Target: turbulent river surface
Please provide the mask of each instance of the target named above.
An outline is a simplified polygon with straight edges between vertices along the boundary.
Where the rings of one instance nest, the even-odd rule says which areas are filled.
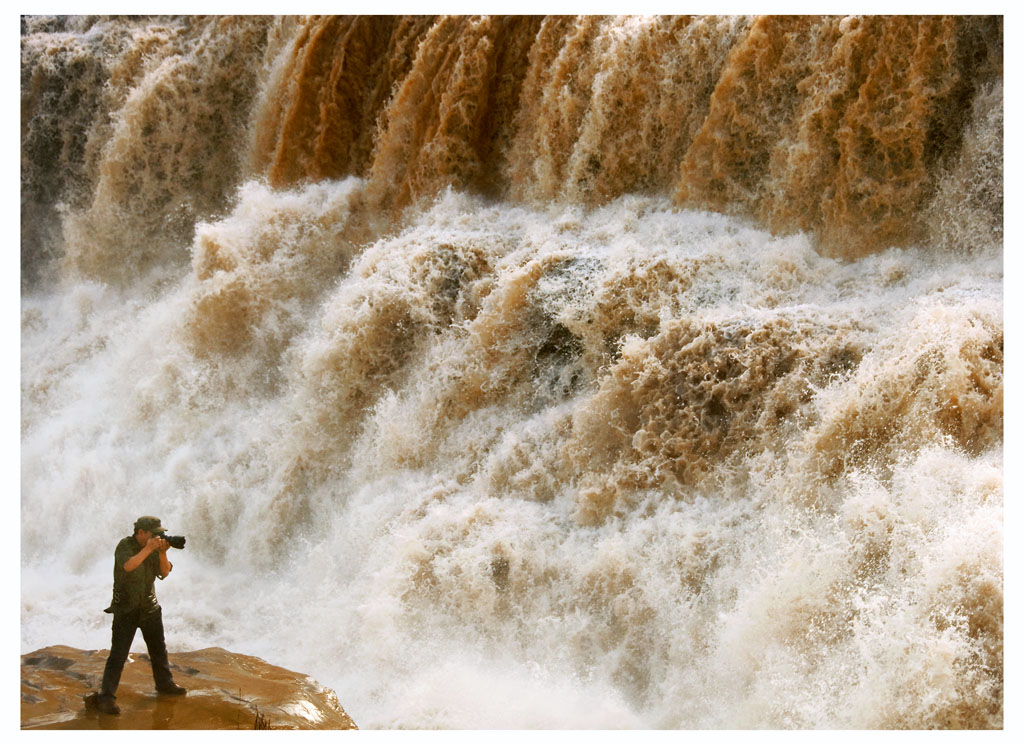
[[[154,514],[189,541],[159,591],[171,650],[222,646],[304,672],[331,686],[361,728],[988,728],[1003,725],[1003,28],[1001,17],[22,17],[21,27],[21,646],[108,647],[112,549],[140,514]]]

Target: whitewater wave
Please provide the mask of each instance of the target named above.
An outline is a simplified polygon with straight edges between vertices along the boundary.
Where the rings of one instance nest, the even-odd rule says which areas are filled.
[[[361,728],[993,728],[1003,723],[1003,334],[1001,18],[37,18],[22,27],[21,646],[106,646],[111,550],[139,514],[156,514],[190,542],[159,591],[172,649],[224,646],[305,671],[333,688]]]

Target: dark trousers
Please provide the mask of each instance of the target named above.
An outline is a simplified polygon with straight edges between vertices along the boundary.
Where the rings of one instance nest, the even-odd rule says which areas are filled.
[[[150,659],[155,683],[158,690],[164,689],[173,684],[165,643],[161,609],[144,614],[139,611],[121,613],[115,612],[113,616],[111,649],[106,664],[102,682],[101,695],[114,697],[118,686],[124,665],[128,657],[137,629],[141,629]]]

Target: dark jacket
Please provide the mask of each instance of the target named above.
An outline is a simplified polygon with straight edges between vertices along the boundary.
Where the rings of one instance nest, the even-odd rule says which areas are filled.
[[[160,571],[158,552],[153,552],[132,572],[126,572],[123,567],[128,560],[142,549],[134,536],[128,536],[120,541],[115,548],[113,594],[111,604],[104,612],[111,613],[121,613],[139,611],[147,614],[160,608],[155,593],[154,582]]]

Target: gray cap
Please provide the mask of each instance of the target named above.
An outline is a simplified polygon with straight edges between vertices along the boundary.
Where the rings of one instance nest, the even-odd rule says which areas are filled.
[[[162,526],[159,518],[154,516],[142,516],[137,519],[134,525],[134,530],[137,531],[140,529],[156,534],[164,533],[166,531]]]

